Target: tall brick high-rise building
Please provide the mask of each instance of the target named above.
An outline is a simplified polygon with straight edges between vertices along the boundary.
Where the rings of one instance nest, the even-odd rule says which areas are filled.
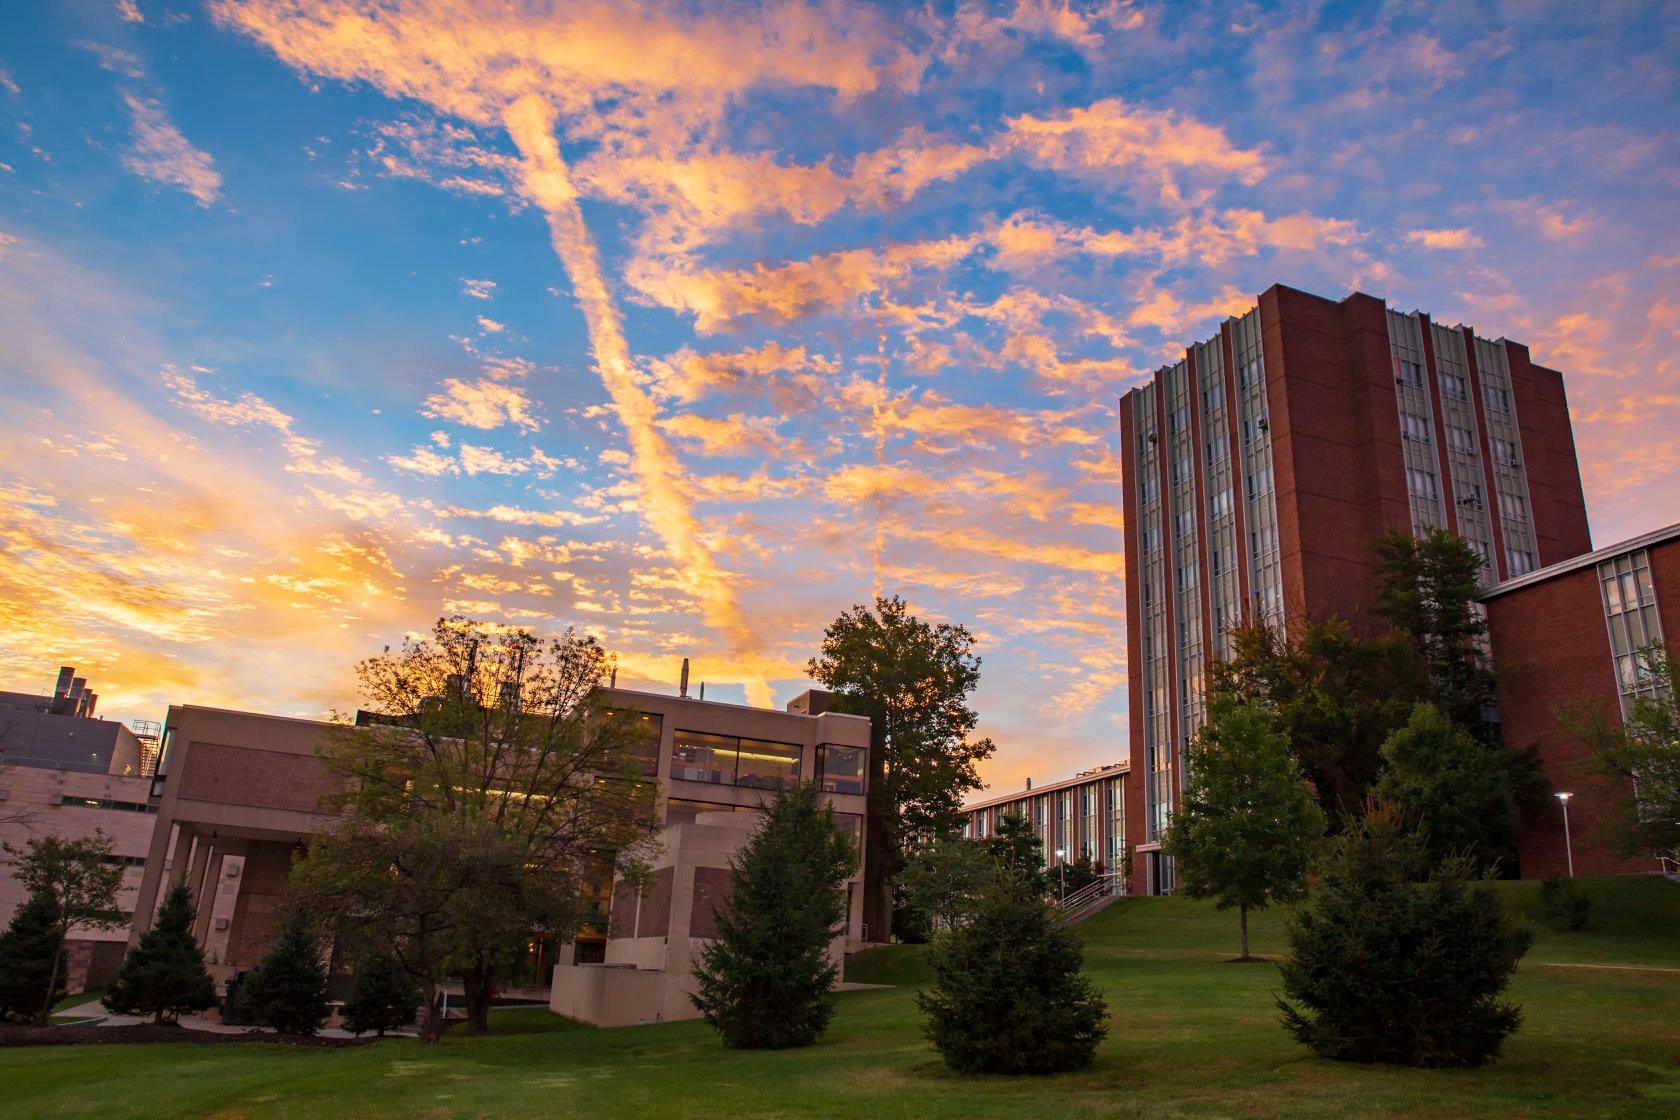
[[[1261,294],[1258,305],[1121,399],[1132,779],[1127,785],[1128,840],[1138,849],[1133,890],[1170,890],[1173,870],[1157,845],[1179,790],[1181,749],[1203,719],[1209,668],[1225,652],[1231,627],[1260,620],[1280,628],[1336,613],[1357,623],[1367,615],[1375,590],[1370,541],[1387,531],[1443,528],[1463,536],[1482,555],[1487,586],[1592,550],[1562,374],[1533,362],[1525,345],[1435,323],[1427,314],[1398,312],[1362,292],[1336,302],[1279,285]]]

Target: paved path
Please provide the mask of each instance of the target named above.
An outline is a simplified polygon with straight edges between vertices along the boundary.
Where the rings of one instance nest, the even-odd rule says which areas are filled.
[[[1554,967],[1607,970],[1650,971],[1666,973],[1680,973],[1680,967],[1570,962],[1523,962],[1526,964],[1543,967]]]
[[[84,1016],[99,1020],[93,1023],[57,1024],[69,1025],[111,1027],[133,1025],[149,1021],[142,1017],[110,1014],[97,1000],[57,1012],[57,1016]],[[271,1028],[252,1026],[236,1026],[205,1018],[183,1016],[179,1021],[181,1026],[188,1029],[218,1034],[241,1034],[253,1031],[272,1034]],[[356,1037],[342,1028],[328,1027],[317,1032],[321,1038],[349,1038]],[[401,1028],[387,1032],[387,1036],[416,1036],[417,1030]]]

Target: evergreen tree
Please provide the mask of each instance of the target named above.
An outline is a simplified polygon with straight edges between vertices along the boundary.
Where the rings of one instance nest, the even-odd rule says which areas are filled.
[[[343,1008],[343,1024],[346,1029],[358,1035],[371,1030],[382,1037],[387,1030],[398,1028],[414,1020],[421,997],[419,986],[394,958],[381,954],[364,960]]]
[[[1266,711],[1216,696],[1206,723],[1186,747],[1183,793],[1162,844],[1177,862],[1179,887],[1192,898],[1214,897],[1220,909],[1239,909],[1240,960],[1249,961],[1248,911],[1297,899],[1326,824],[1310,784],[1302,774],[1288,743]]]
[[[1478,867],[1491,869],[1509,856],[1515,844],[1517,821],[1509,767],[1504,749],[1474,737],[1431,704],[1419,703],[1406,724],[1391,735],[1381,750],[1387,767],[1377,786],[1377,797],[1392,803],[1420,834],[1426,858],[1436,863],[1454,855],[1468,856]]]
[[[1059,924],[1057,915],[1038,890],[1001,868],[982,898],[972,921],[937,935],[927,954],[935,978],[929,990],[918,993],[918,1005],[924,1015],[924,1033],[950,1068],[967,1073],[1037,1074],[1079,1069],[1089,1064],[1105,1032],[1106,1005],[1082,970],[1082,951],[1076,935]]]
[[[1387,622],[1396,636],[1410,642],[1426,669],[1437,705],[1459,726],[1482,738],[1492,733],[1483,716],[1495,696],[1495,680],[1486,651],[1486,619],[1476,607],[1484,568],[1482,558],[1462,537],[1436,529],[1420,539],[1409,533],[1391,532],[1373,542],[1379,586],[1375,613]]]
[[[55,902],[49,894],[31,893],[17,910],[5,932],[0,935],[0,1018],[15,1017],[26,1022],[39,1020],[43,1005],[49,1008],[64,997],[65,952]]]
[[[1049,893],[1050,874],[1046,867],[1045,853],[1041,840],[1027,816],[1018,812],[1010,812],[1000,818],[993,834],[984,841],[984,845],[998,865],[1008,869],[1024,884],[1041,895]]]
[[[1323,867],[1321,883],[1286,928],[1290,957],[1281,967],[1283,1022],[1296,1038],[1322,1056],[1339,1060],[1435,1066],[1476,1066],[1496,1056],[1504,1040],[1520,1025],[1520,1009],[1499,999],[1532,939],[1487,887],[1472,882],[1466,860],[1431,864],[1420,839],[1393,807],[1376,804],[1342,832]]]
[[[101,1002],[113,1013],[153,1016],[155,1022],[174,1021],[180,1014],[205,1010],[216,1003],[214,984],[204,965],[203,955],[192,934],[195,913],[189,889],[182,883],[169,890],[152,926],[124,958],[118,974]]]
[[[284,1034],[312,1034],[318,1031],[329,1015],[326,972],[321,960],[320,946],[304,918],[294,915],[284,925],[280,936],[270,951],[247,976],[240,990],[239,998],[244,1016]]]
[[[755,834],[731,860],[730,894],[717,911],[717,937],[705,946],[693,971],[699,987],[692,1000],[729,1048],[778,1048],[809,1045],[823,1033],[835,1012],[832,988],[839,974],[830,946],[846,920],[846,882],[856,865],[855,845],[837,828],[832,809],[817,782],[801,782],[776,794]]]

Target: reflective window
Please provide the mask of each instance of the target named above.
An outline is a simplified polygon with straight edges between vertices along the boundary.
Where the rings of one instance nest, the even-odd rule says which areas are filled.
[[[693,822],[699,813],[709,812],[757,813],[759,809],[749,806],[739,806],[676,798],[670,798],[667,802],[665,821],[666,826]]]
[[[643,776],[657,777],[660,742],[662,729],[662,718],[659,714],[631,712],[620,713],[632,722],[625,751],[639,762],[639,771]]]
[[[735,785],[758,789],[783,789],[792,787],[798,780],[800,771],[801,748],[797,745],[747,739],[740,739]]]
[[[818,774],[824,791],[834,793],[861,794],[865,792],[865,777],[864,772],[866,753],[863,748],[831,745],[823,745],[818,748],[817,760]]]
[[[732,737],[713,735],[679,730],[674,733],[670,776],[685,780],[731,785],[735,780],[736,756],[739,741]]]

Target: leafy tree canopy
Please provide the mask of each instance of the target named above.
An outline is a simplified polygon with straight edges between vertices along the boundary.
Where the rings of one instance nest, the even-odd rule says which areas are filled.
[[[1326,829],[1326,819],[1286,740],[1267,711],[1223,697],[1214,702],[1207,721],[1185,750],[1185,775],[1180,805],[1173,816],[1162,844],[1178,863],[1178,884],[1190,897],[1214,897],[1220,909],[1238,908],[1242,960],[1250,959],[1247,923],[1248,910],[1295,901],[1303,893],[1306,875]]]

